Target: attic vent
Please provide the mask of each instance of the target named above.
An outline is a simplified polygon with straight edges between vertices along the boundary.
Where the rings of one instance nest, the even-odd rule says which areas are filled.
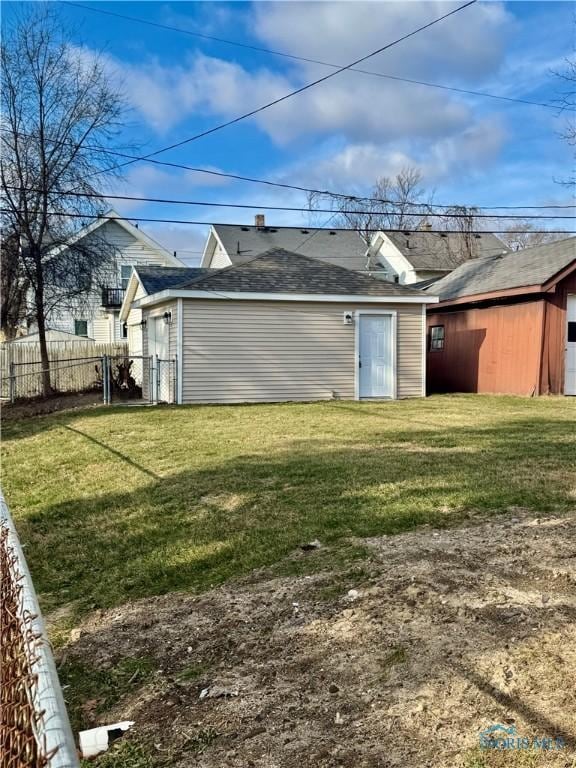
[[[247,231],[249,231],[249,227],[243,226],[242,228],[241,226],[241,231],[249,232]]]
[[[404,231],[403,234],[406,236],[408,236],[412,233],[409,231]]]
[[[481,235],[479,234],[475,234],[475,238],[477,239],[481,239]]]
[[[336,232],[335,231],[331,231],[330,230],[329,235],[336,235]]]
[[[449,236],[445,233],[440,233],[440,237],[445,238],[446,238]]]
[[[274,228],[269,228],[269,230],[268,231],[272,233],[276,233],[278,230]]]
[[[302,229],[301,232],[303,234],[309,234],[309,230],[306,230]]]

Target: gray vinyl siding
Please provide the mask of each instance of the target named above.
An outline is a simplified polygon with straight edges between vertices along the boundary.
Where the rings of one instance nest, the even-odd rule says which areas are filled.
[[[246,402],[268,402],[289,400],[354,399],[355,349],[355,327],[343,324],[343,312],[361,309],[374,311],[389,309],[397,312],[397,395],[401,398],[421,396],[423,392],[422,349],[422,306],[418,304],[338,304],[315,302],[284,302],[183,299],[182,383],[184,403],[203,402],[225,403]]]

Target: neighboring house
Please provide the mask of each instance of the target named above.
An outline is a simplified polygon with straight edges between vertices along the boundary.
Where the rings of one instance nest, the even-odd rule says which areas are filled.
[[[439,304],[429,311],[427,320],[429,340],[428,362],[429,392],[477,392],[514,393],[523,395],[554,394],[576,395],[576,238],[572,238],[466,263],[428,289],[440,298]]]
[[[150,265],[183,267],[182,263],[169,252],[138,228],[113,211],[106,214],[106,218],[97,219],[76,233],[70,242],[77,242],[85,238],[98,238],[98,242],[104,241],[112,248],[115,255],[106,284],[89,293],[86,300],[79,303],[77,311],[63,310],[52,312],[46,320],[50,328],[90,339],[100,343],[120,341],[127,337],[127,329],[119,320],[119,312],[133,267],[140,265]]]
[[[369,248],[355,230],[317,230],[312,227],[266,227],[264,217],[260,213],[254,226],[218,225],[211,226],[201,262],[201,267],[218,268],[239,264],[271,248],[281,248],[399,284],[412,284],[444,276],[468,259],[506,252],[506,246],[491,233],[467,236],[456,233],[436,233],[424,230],[399,232],[382,231],[374,233]]]
[[[47,328],[45,333],[47,345],[54,344],[63,345],[61,344],[80,343],[84,344],[93,341],[85,337],[72,334],[64,331]],[[9,342],[10,345],[39,345],[39,336],[38,332],[33,332],[28,334],[17,337]]]
[[[144,355],[177,360],[177,400],[183,403],[224,403],[330,399],[391,398],[419,397],[425,394],[425,306],[437,299],[414,289],[374,279],[342,267],[276,248],[243,263],[189,277],[190,270],[155,270],[155,274],[137,268],[132,275],[119,319],[144,329],[142,345]],[[170,400],[169,392],[155,391],[153,399]]]

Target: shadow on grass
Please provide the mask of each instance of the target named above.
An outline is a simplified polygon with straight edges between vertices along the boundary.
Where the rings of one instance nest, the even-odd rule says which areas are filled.
[[[573,425],[567,421],[540,419],[504,421],[496,428],[451,428],[422,431],[407,430],[369,435],[369,443],[335,441],[325,438],[297,440],[267,454],[254,453],[157,479],[122,452],[85,434],[85,438],[111,451],[116,458],[145,472],[151,480],[134,491],[76,499],[48,506],[18,522],[38,592],[42,592],[47,609],[77,600],[82,609],[113,606],[129,599],[184,589],[201,590],[280,560],[303,541],[318,537],[333,546],[350,536],[370,536],[398,533],[426,523],[441,527],[458,523],[470,512],[491,513],[521,506],[542,513],[573,508]]]

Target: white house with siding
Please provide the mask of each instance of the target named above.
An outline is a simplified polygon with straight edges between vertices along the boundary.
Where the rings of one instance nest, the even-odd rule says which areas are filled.
[[[112,210],[101,218],[94,221],[76,233],[74,242],[91,237],[98,238],[99,243],[103,241],[113,250],[113,262],[110,267],[109,274],[103,284],[88,294],[85,301],[78,304],[77,310],[63,310],[52,312],[47,319],[47,326],[52,330],[87,338],[99,343],[116,342],[127,338],[127,328],[119,319],[120,310],[133,268],[139,266],[183,267],[182,262],[156,242],[138,227],[132,224]]]
[[[410,287],[380,280],[342,267],[280,249],[273,249],[241,264],[222,269],[172,270],[136,268],[131,276],[119,320],[128,324],[130,352],[176,361],[178,403],[227,403],[335,399],[407,398],[425,396],[426,324],[426,305],[437,302],[435,297]],[[170,400],[169,390],[153,393],[154,399]],[[130,328],[138,329],[140,336],[130,333]]]

